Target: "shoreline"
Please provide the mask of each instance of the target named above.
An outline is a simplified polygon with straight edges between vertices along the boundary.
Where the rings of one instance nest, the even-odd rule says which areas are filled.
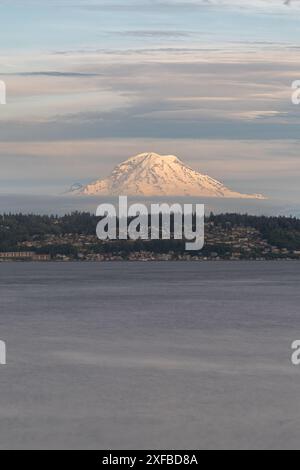
[[[282,258],[278,258],[274,259],[225,259],[191,260],[180,259],[168,260],[138,260],[140,259],[132,260],[122,260],[118,259],[114,260],[66,260],[68,261],[60,260],[39,261],[27,260],[10,260],[0,261],[0,265],[3,264],[67,264],[71,263],[76,264],[85,264],[90,263],[95,264],[124,263],[138,263],[142,264],[149,263],[215,263],[219,262],[226,263],[234,263],[245,262],[250,263],[273,262],[299,262],[300,259]]]

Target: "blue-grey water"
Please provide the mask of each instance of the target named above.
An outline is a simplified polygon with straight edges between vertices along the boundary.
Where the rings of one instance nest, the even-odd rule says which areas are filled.
[[[300,262],[232,262],[184,263],[98,263],[0,264],[0,338],[7,343],[7,366],[0,366],[0,449],[291,449],[300,449],[300,368],[291,365],[291,342],[300,338]]]

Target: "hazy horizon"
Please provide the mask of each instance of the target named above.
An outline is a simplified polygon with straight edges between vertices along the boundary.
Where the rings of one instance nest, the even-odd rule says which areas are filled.
[[[43,195],[43,196],[24,194],[17,195],[7,194],[2,194],[0,200],[0,214],[11,213],[36,214],[43,215],[56,215],[60,216],[77,211],[95,213],[99,204],[110,202],[118,206],[118,197],[90,196],[80,197],[67,195],[53,196]],[[240,213],[252,215],[256,215],[296,217],[300,218],[300,204],[293,204],[288,201],[217,198],[165,197],[155,198],[138,197],[134,198],[130,197],[128,201],[133,203],[135,202],[144,203],[148,206],[152,203],[162,203],[166,202],[169,204],[177,203],[204,204],[206,214],[212,212],[216,214],[223,213]]]

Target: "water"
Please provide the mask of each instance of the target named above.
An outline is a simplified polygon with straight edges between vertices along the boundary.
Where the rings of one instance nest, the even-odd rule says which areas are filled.
[[[0,449],[7,449],[225,449],[300,448],[300,410],[299,405],[300,369],[291,365],[291,341],[300,338],[300,265],[296,262],[217,262],[208,263],[109,263],[0,264],[0,338],[7,342],[8,366],[0,366]]]

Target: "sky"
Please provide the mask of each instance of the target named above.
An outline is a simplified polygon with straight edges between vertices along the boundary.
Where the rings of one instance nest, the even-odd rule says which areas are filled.
[[[115,165],[135,154],[150,151],[175,154],[195,169],[218,179],[238,191],[250,193],[259,192],[274,200],[298,202],[300,194],[300,163],[298,154],[300,130],[300,107],[291,103],[291,83],[300,79],[299,55],[300,51],[300,1],[262,0],[156,0],[0,0],[0,79],[7,84],[7,105],[0,105],[0,194],[55,195],[63,193],[74,182],[84,183],[107,176]]]

